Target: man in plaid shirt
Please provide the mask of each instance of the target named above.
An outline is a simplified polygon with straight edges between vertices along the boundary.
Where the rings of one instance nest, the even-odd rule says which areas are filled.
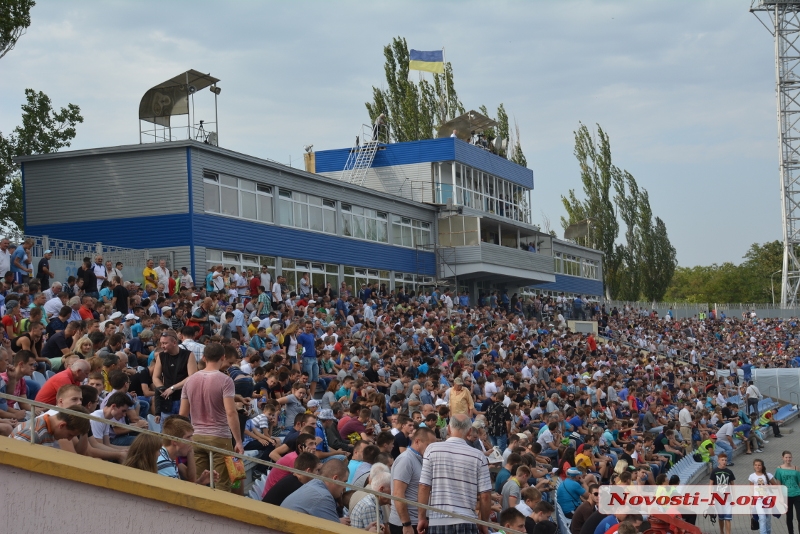
[[[381,508],[381,514],[379,519],[377,513],[376,498],[380,506],[390,504],[391,500],[387,497],[382,497],[378,498],[370,494],[359,501],[350,512],[350,526],[359,529],[366,530],[373,524],[385,525],[388,521]],[[386,494],[391,494],[391,474],[384,464],[375,464],[370,475],[370,489]],[[380,528],[376,530],[380,533]]]

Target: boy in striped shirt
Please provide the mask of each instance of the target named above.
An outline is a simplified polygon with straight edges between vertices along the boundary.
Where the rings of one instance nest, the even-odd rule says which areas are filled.
[[[59,449],[58,440],[62,439],[71,440],[76,437],[87,434],[90,428],[90,420],[73,415],[60,412],[55,415],[44,414],[32,420],[19,424],[14,430],[11,437],[17,440],[31,442],[33,437],[34,443]],[[72,405],[68,409],[78,412],[88,414],[87,410],[80,405]]]

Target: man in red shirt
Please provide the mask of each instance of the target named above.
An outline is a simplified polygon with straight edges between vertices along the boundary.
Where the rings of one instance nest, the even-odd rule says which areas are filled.
[[[59,388],[65,385],[75,385],[80,386],[85,379],[87,378],[91,368],[89,363],[84,360],[78,360],[72,364],[70,368],[58,373],[47,381],[42,386],[36,397],[35,401],[52,405],[56,405],[56,398]]]
[[[82,320],[90,320],[94,318],[93,314],[91,309],[93,304],[93,298],[87,295],[83,297],[81,306],[78,310]]]
[[[314,453],[316,446],[316,437],[312,434],[302,433],[298,435],[296,442],[296,450],[286,454],[277,461],[277,465],[288,467],[293,467],[295,460],[300,453],[305,452],[309,452]],[[290,475],[290,472],[277,468],[273,468],[270,472],[267,478],[262,497],[278,482],[285,477]]]

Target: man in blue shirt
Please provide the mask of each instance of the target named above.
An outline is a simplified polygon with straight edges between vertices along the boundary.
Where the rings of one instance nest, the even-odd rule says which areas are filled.
[[[281,506],[285,508],[323,519],[338,522],[339,518],[337,511],[336,501],[340,499],[346,488],[344,485],[340,485],[315,479],[307,483],[286,498]],[[338,481],[346,482],[348,477],[348,470],[344,463],[338,460],[331,460],[322,465],[320,475]]]
[[[297,336],[297,344],[303,347],[302,356],[302,371],[308,374],[310,382],[310,398],[314,398],[315,391],[319,376],[319,367],[315,345],[315,337],[313,333],[313,321],[307,320],[304,325],[304,333]]]
[[[28,238],[12,253],[10,259],[11,269],[16,283],[27,283],[33,272],[29,253],[34,243],[32,239]]]
[[[559,505],[567,518],[571,518],[576,508],[580,505],[582,501],[581,496],[587,491],[578,479],[582,474],[581,470],[575,467],[572,467],[567,470],[567,478],[558,486],[556,498]]]

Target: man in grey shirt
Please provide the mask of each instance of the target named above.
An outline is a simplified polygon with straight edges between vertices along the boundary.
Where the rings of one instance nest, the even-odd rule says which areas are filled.
[[[316,517],[336,522],[340,519],[337,512],[336,501],[340,499],[346,488],[345,486],[314,479],[304,485],[285,499],[281,506],[287,509],[292,510]],[[346,482],[348,477],[348,470],[345,464],[339,460],[331,460],[322,465],[319,475],[339,481]]]
[[[406,390],[407,386],[413,378],[413,373],[407,371],[405,374],[392,383],[390,390],[390,396],[393,396],[397,394],[406,394]]]
[[[392,479],[392,495],[416,502],[418,496],[419,482],[422,465],[422,457],[429,444],[436,441],[435,433],[427,427],[421,427],[415,431],[413,440],[407,450],[400,454],[394,462],[391,469]],[[413,534],[418,521],[418,511],[417,507],[407,505],[392,499],[389,519],[390,527],[390,534]]]

